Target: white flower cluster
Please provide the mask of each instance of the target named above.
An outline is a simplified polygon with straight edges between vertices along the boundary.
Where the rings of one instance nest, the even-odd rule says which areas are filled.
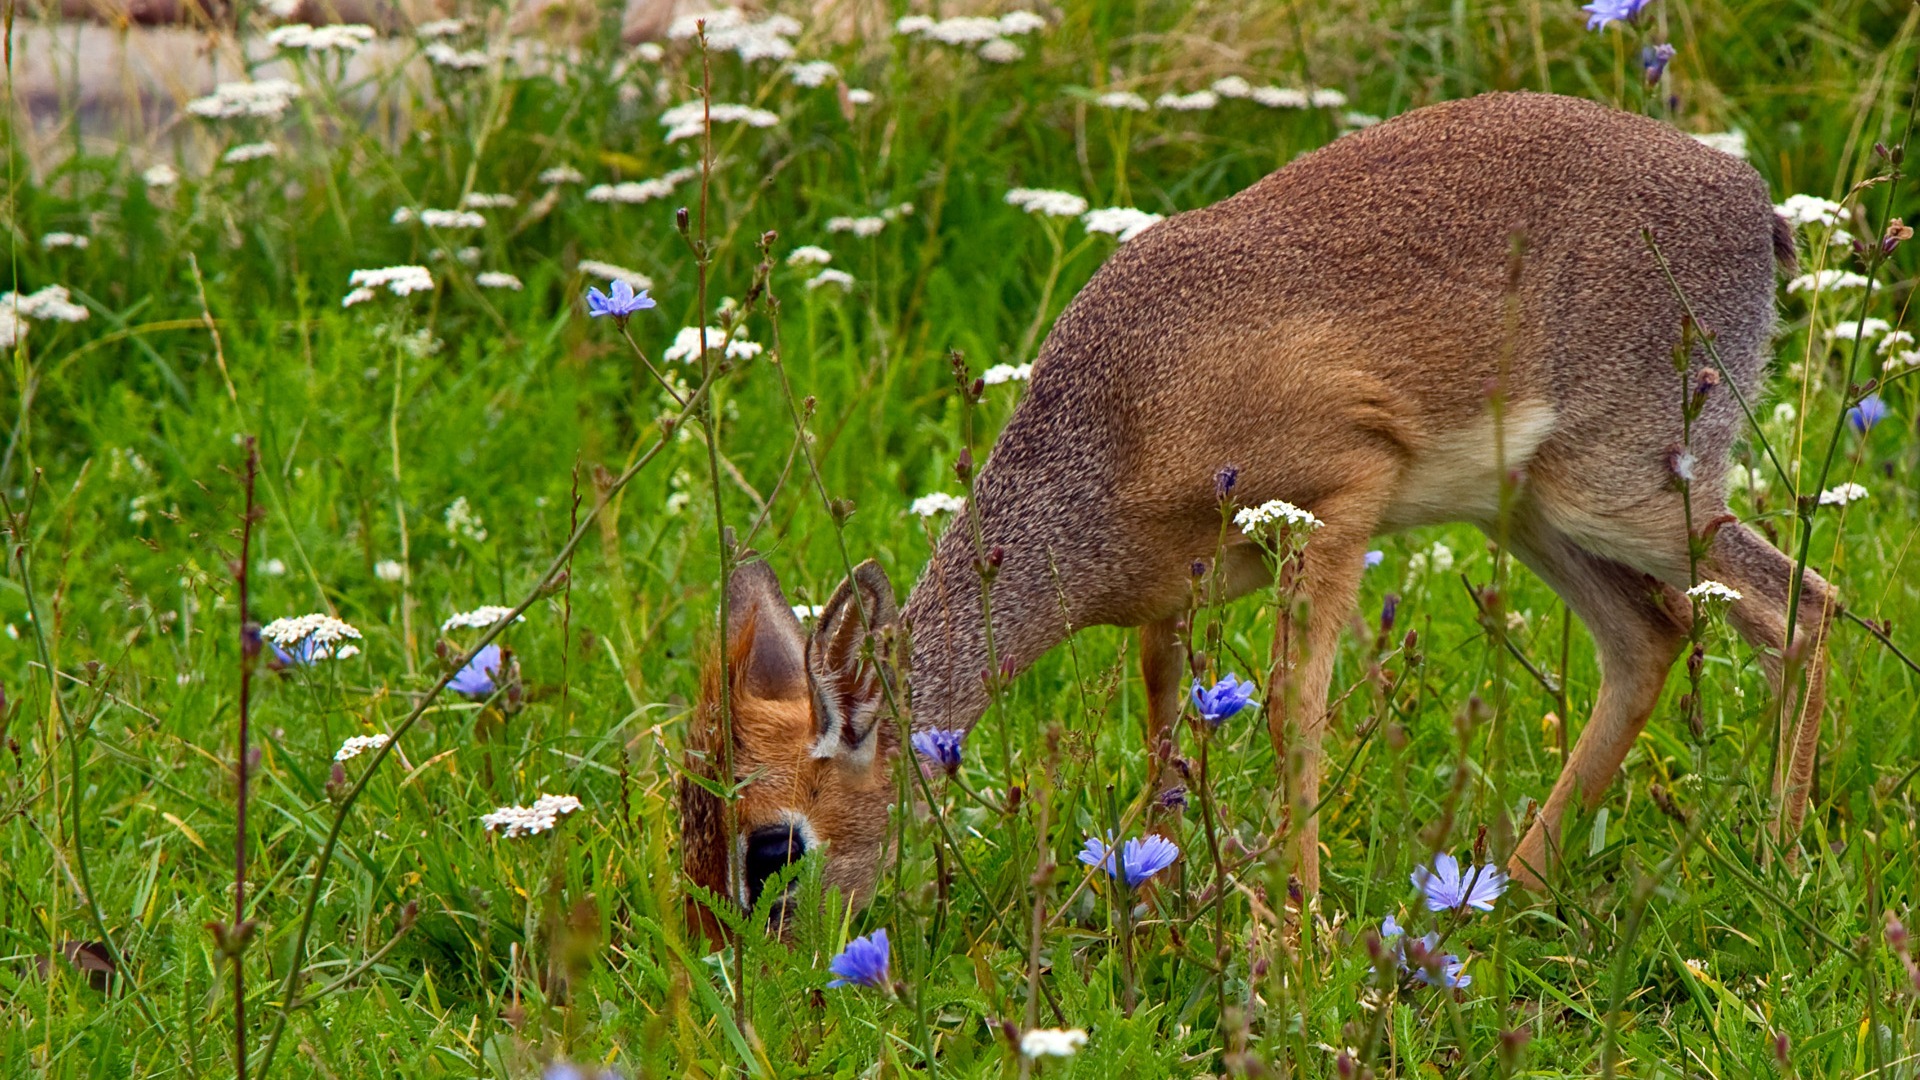
[[[492,193],[470,192],[462,197],[462,208],[478,210],[483,209],[498,209],[511,208],[517,204],[517,196],[505,193]]]
[[[703,22],[708,49],[715,52],[734,52],[745,62],[764,60],[784,61],[792,58],[795,50],[789,39],[801,33],[802,25],[789,15],[775,14],[756,21],[738,8],[729,7],[717,10],[682,15],[671,24],[667,32],[668,39],[679,41],[693,40],[699,33]]]
[[[1841,340],[1852,341],[1858,338],[1871,339],[1887,333],[1891,328],[1887,320],[1875,317],[1867,317],[1859,320],[1852,319],[1839,323],[1824,332],[1824,339],[1829,342]]]
[[[1790,293],[1805,291],[1824,292],[1863,288],[1868,285],[1869,278],[1856,272],[1836,269],[1826,269],[1813,273],[1800,275],[1790,280],[1785,289]],[[1876,292],[1881,286],[1875,281],[1873,288]]]
[[[581,810],[584,806],[578,798],[570,795],[555,796],[543,793],[531,807],[511,806],[497,808],[494,812],[482,816],[481,822],[488,831],[499,830],[505,839],[537,834],[555,828],[560,816]]]
[[[523,283],[515,274],[499,271],[484,271],[475,276],[475,283],[479,288],[496,289],[506,289],[512,291],[522,291]]]
[[[441,209],[424,209],[418,212],[418,220],[424,225],[430,228],[447,230],[483,228],[486,224],[486,218],[477,212],[469,210]]]
[[[1087,211],[1089,203],[1083,198],[1068,192],[1046,189],[1015,188],[1005,194],[1005,202],[1031,213],[1059,217],[1077,217]]]
[[[1455,566],[1455,556],[1451,548],[1441,542],[1436,541],[1428,551],[1415,553],[1408,558],[1408,570],[1410,575],[1418,576],[1430,569],[1436,573],[1447,573]]]
[[[333,658],[344,659],[359,654],[359,647],[350,643],[363,637],[357,628],[328,614],[314,613],[297,617],[285,617],[273,620],[261,629],[261,637],[284,650],[293,651],[302,659],[308,661]]]
[[[383,733],[378,733],[367,736],[353,736],[346,739],[334,757],[335,761],[343,762],[355,758],[362,753],[382,748],[390,742],[390,735]]]
[[[859,238],[869,238],[881,232],[888,223],[912,214],[915,208],[913,203],[907,202],[884,209],[879,214],[858,217],[838,216],[829,219],[825,226],[829,233],[850,233]]]
[[[945,493],[933,493],[915,499],[909,506],[910,512],[923,518],[930,518],[943,513],[961,513],[967,504],[963,497]]]
[[[1785,219],[1790,226],[1797,228],[1813,225],[1831,227],[1839,225],[1842,220],[1843,208],[1841,204],[1821,197],[1796,193],[1774,207],[1776,214]]]
[[[239,164],[257,160],[277,157],[279,153],[278,145],[270,141],[262,141],[234,146],[223,154],[221,159],[224,164]]]
[[[1700,134],[1692,134],[1692,138],[1710,148],[1743,160],[1748,158],[1747,140],[1744,132],[1734,131]]]
[[[807,289],[811,291],[826,285],[834,285],[839,287],[843,290],[851,290],[855,284],[855,280],[852,275],[842,270],[829,268],[823,270],[806,282]]]
[[[728,331],[712,326],[705,328],[705,346],[707,350],[722,351],[728,359],[749,359],[760,354],[764,349],[759,343],[737,338],[730,339]],[[679,331],[672,346],[664,351],[662,360],[692,363],[700,359],[702,351],[702,336],[700,327],[685,327]]]
[[[1297,528],[1309,531],[1320,528],[1324,523],[1310,512],[1283,500],[1271,500],[1254,507],[1245,507],[1235,513],[1233,521],[1247,536],[1255,536],[1275,525],[1282,525],[1287,531]]]
[[[459,496],[449,506],[444,515],[444,522],[450,533],[460,536],[464,536],[476,542],[485,542],[489,535],[482,519],[472,508],[465,496]]]
[[[374,565],[375,576],[380,580],[388,582],[399,582],[406,577],[406,566],[397,560],[381,560]]]
[[[1818,504],[1823,506],[1834,505],[1844,506],[1854,501],[1866,498],[1871,494],[1864,486],[1853,482],[1848,482],[1822,492],[1818,499]]]
[[[1094,100],[1096,105],[1102,108],[1143,112],[1149,110],[1151,106],[1147,99],[1136,93],[1128,91],[1109,91],[1098,95]]]
[[[1021,1040],[1021,1054],[1030,1059],[1037,1059],[1043,1056],[1066,1057],[1073,1056],[1079,1048],[1085,1045],[1088,1039],[1087,1033],[1080,1029],[1035,1029],[1025,1033]]]
[[[590,277],[626,282],[637,290],[646,291],[653,287],[652,279],[644,274],[612,263],[591,259],[581,259],[577,264],[577,271]]]
[[[1081,220],[1087,232],[1114,234],[1120,242],[1129,241],[1150,227],[1165,219],[1163,215],[1127,207],[1112,207],[1091,210],[1082,215]]]
[[[1162,93],[1154,102],[1154,107],[1174,111],[1203,111],[1213,109],[1219,103],[1219,96],[1211,90],[1202,90],[1183,95],[1171,92]]]
[[[1031,377],[1033,363],[1023,363],[1019,365],[1000,364],[994,365],[986,369],[981,376],[982,383],[986,385],[998,385],[1013,381],[1026,381]]]
[[[480,50],[464,50],[440,41],[428,43],[423,49],[423,53],[433,65],[455,72],[467,72],[482,69],[490,65],[492,58],[487,52]]]
[[[512,614],[512,608],[498,605],[485,605],[468,612],[455,613],[442,623],[441,630],[444,634],[458,628],[488,629]],[[516,621],[525,622],[524,613]]]
[[[814,245],[806,245],[794,249],[786,259],[786,265],[795,267],[815,265],[820,266],[828,265],[832,260],[832,254],[825,249]]]
[[[714,103],[710,105],[700,101],[692,101],[668,109],[660,117],[660,124],[669,129],[665,140],[669,143],[701,134],[709,117],[713,124],[732,123],[743,123],[751,127],[764,129],[776,126],[780,116],[770,111],[742,104],[726,103]]]
[[[457,36],[465,31],[468,25],[467,20],[460,18],[442,18],[423,23],[416,27],[415,35],[422,40],[433,40]]]
[[[1725,603],[1730,604],[1742,600],[1742,593],[1720,582],[1713,580],[1703,580],[1685,592],[1687,596],[1698,603]]]
[[[433,290],[434,284],[430,271],[419,265],[404,265],[368,270],[354,270],[350,277],[351,290],[342,301],[342,307],[349,307],[375,298],[379,289],[384,287],[395,296],[405,296],[415,292]]]
[[[170,164],[162,162],[151,166],[142,173],[142,180],[149,188],[167,188],[176,185],[180,178],[178,171]]]
[[[374,40],[375,32],[371,26],[360,24],[346,24],[317,27],[305,24],[292,24],[276,27],[267,34],[268,43],[278,48],[306,50],[311,53],[333,51],[351,53],[359,51]]]
[[[0,349],[11,349],[27,331],[31,321],[79,322],[88,319],[90,314],[87,308],[69,301],[69,292],[64,286],[50,285],[24,296],[12,291],[0,295]]]
[[[300,87],[284,79],[267,79],[250,82],[232,82],[219,84],[212,94],[190,101],[186,107],[188,112],[206,119],[229,119],[245,117],[278,118],[292,102],[303,93]]]
[[[681,184],[697,176],[699,170],[692,168],[683,168],[670,171],[658,178],[641,181],[625,181],[615,184],[599,184],[588,189],[585,196],[589,201],[601,203],[640,204],[668,196]]]
[[[815,60],[792,65],[788,70],[789,79],[797,86],[805,88],[817,88],[839,78],[840,72],[837,66],[829,61]]]
[[[922,15],[904,16],[895,23],[896,33],[956,47],[975,49],[981,58],[993,63],[1009,63],[1024,57],[1025,51],[1011,39],[1046,29],[1046,18],[1023,8],[998,17],[959,16],[938,20]]]
[[[83,235],[67,232],[56,231],[42,235],[42,247],[47,250],[70,248],[76,250],[84,250],[90,247],[90,238]]]
[[[583,173],[569,165],[561,165],[546,169],[538,175],[538,179],[540,183],[552,186],[583,183],[586,179]]]

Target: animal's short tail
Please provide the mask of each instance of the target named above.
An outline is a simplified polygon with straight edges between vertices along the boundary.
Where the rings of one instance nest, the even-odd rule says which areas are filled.
[[[1792,226],[1780,214],[1772,214],[1772,241],[1775,258],[1783,270],[1791,274],[1797,267],[1797,254]]]

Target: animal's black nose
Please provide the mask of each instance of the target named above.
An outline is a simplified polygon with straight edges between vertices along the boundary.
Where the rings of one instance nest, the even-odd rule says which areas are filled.
[[[747,837],[744,866],[749,904],[757,904],[767,880],[806,853],[806,842],[797,825],[782,824],[757,827]]]

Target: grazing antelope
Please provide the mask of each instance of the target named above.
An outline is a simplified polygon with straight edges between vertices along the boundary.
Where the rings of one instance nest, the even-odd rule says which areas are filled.
[[[1688,529],[1673,471],[1684,437],[1679,375],[1672,366],[1684,312],[1642,235],[1649,231],[1740,394],[1757,395],[1774,318],[1775,265],[1793,261],[1792,238],[1751,167],[1653,120],[1567,97],[1512,92],[1435,105],[1342,138],[1218,204],[1169,218],[1120,248],[1055,322],[1021,400],[971,492],[984,544],[1005,553],[990,591],[993,652],[1016,672],[1087,624],[1140,626],[1151,748],[1178,716],[1185,674],[1176,634],[1196,560],[1214,561],[1221,520],[1215,474],[1234,464],[1241,506],[1282,498],[1320,517],[1297,570],[1306,623],[1269,683],[1269,734],[1302,755],[1296,808],[1317,803],[1325,706],[1339,631],[1352,615],[1370,537],[1443,521],[1498,528],[1503,466],[1516,486],[1504,528],[1509,548],[1581,617],[1597,646],[1602,677],[1591,719],[1509,864],[1517,880],[1540,883],[1570,800],[1596,805],[1649,716],[1690,629]],[[720,835],[718,800],[686,785],[687,866],[693,880],[751,902],[768,875],[810,846],[828,843],[826,881],[858,901],[870,896],[882,859],[897,732],[884,718],[889,674],[862,663],[862,631],[897,621],[886,576],[868,562],[838,591],[807,638],[765,565],[742,566],[731,585],[735,777],[756,776],[738,802],[742,846],[729,853]],[[970,730],[988,706],[988,651],[971,528],[949,528],[907,602],[911,727]],[[1691,432],[1693,520],[1717,524],[1699,574],[1739,591],[1729,617],[1791,701],[1782,668],[1791,561],[1725,512],[1728,458],[1742,412],[1724,386],[1711,393]],[[1804,656],[1804,686],[1783,727],[1777,829],[1790,843],[1805,814],[1823,699],[1825,629],[1835,601],[1825,581],[1806,574],[1794,650]],[[1257,546],[1235,532],[1216,566],[1231,597],[1267,586],[1274,570]],[[1318,890],[1317,823],[1295,821],[1297,872],[1306,896]],[[713,760],[713,679],[697,747]],[[1497,384],[1505,405],[1497,427],[1488,391]],[[1516,279],[1510,269],[1516,234],[1525,239]],[[1287,681],[1292,716],[1272,689]]]

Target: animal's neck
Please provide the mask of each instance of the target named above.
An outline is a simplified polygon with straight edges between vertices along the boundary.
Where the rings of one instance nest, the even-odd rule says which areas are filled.
[[[969,522],[962,518],[947,532],[908,600],[905,615],[912,637],[909,677],[914,729],[970,730],[988,708],[991,699],[986,673],[993,670],[1018,673],[1066,635],[1065,618],[1056,599],[1048,612],[1044,590],[1039,587],[1046,563],[1042,553],[1036,575],[1032,555],[1016,552],[1039,537],[1021,536],[989,519],[981,542],[987,552],[998,545],[1005,554],[984,590],[978,547]]]

